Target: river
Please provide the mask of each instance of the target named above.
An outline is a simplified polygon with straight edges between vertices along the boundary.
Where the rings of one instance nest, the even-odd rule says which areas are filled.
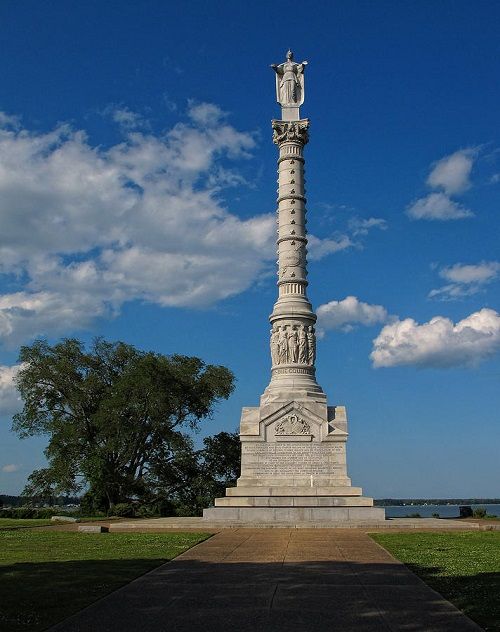
[[[459,517],[459,505],[406,505],[402,506],[385,506],[386,517],[390,518],[401,517],[405,517],[411,514],[419,513],[421,517],[432,517],[433,513],[439,514],[440,517],[447,518]],[[500,504],[470,504],[472,510],[481,507],[486,509],[488,515],[500,516]]]

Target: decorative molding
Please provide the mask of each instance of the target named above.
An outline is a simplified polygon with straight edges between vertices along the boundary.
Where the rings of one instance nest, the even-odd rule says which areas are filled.
[[[289,194],[285,194],[281,196],[279,196],[276,200],[278,204],[283,201],[286,200],[295,200],[290,204],[294,204],[296,200],[300,200],[306,203],[307,199],[304,195],[294,194],[290,192]],[[287,185],[283,185],[281,186],[285,186]],[[279,188],[278,191],[279,193]]]
[[[289,122],[276,120],[272,120],[273,136],[273,142],[278,145],[290,142],[299,143],[302,145],[306,145],[309,139],[308,133],[309,121],[307,118],[299,121],[293,121]],[[295,155],[294,159],[299,159]],[[281,158],[288,158],[288,156],[284,157]]]
[[[302,162],[303,164],[305,163],[305,159],[301,156],[294,156],[292,161],[291,156],[280,156],[278,159],[278,168],[283,161],[291,161],[292,164],[296,161]],[[295,169],[291,169],[290,173],[295,173]],[[278,175],[280,172],[279,167],[278,169]]]

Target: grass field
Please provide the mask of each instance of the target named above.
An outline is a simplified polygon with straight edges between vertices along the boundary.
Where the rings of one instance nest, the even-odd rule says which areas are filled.
[[[22,519],[0,518],[0,529],[8,529],[24,527],[31,527],[44,526],[52,524],[50,519]]]
[[[0,531],[0,632],[35,632],[59,621],[126,583],[186,550],[210,536],[198,533],[166,534],[113,533],[99,534],[86,534],[74,532],[56,532],[24,529],[10,530]]]
[[[454,533],[387,533],[371,534],[371,537],[403,562],[429,585],[440,593],[486,630],[491,631],[500,631],[500,531]]]

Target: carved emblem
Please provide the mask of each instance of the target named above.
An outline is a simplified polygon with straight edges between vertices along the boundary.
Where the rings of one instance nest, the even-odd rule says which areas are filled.
[[[295,414],[291,414],[279,422],[277,424],[275,428],[275,435],[306,435],[311,434],[310,425],[302,418]]]

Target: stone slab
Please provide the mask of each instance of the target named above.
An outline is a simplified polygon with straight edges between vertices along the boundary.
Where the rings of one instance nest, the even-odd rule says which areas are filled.
[[[65,515],[60,515],[62,516],[52,516],[51,518],[51,522],[62,523],[66,523],[70,524],[79,522],[79,519],[77,518]]]
[[[293,507],[324,507],[347,506],[364,506],[369,507],[373,506],[373,499],[366,497],[356,497],[314,496],[299,495],[295,496],[232,496],[221,498],[215,498],[215,507],[277,507],[279,506],[284,507],[288,506]]]
[[[78,532],[87,533],[106,533],[110,530],[107,526],[101,525],[79,525],[77,530]]]
[[[296,486],[281,486],[265,485],[261,486],[253,485],[240,485],[233,488],[226,488],[226,496],[321,496],[336,496],[340,497],[355,496],[362,496],[362,489],[358,487],[342,486],[332,486],[318,487],[304,486],[300,487]]]
[[[214,507],[203,510],[203,519],[219,521],[228,520],[261,523],[280,522],[284,523],[307,522],[317,523],[322,522],[335,522],[340,523],[352,520],[373,521],[377,522],[385,520],[385,508],[377,507],[347,507]]]
[[[167,518],[157,518],[108,523],[110,532],[142,532],[183,531],[213,532],[228,531],[235,533],[241,529],[252,528],[264,529],[272,532],[285,528],[299,531],[315,529],[320,534],[331,529],[368,530],[409,531],[407,530],[443,531],[492,530],[494,525],[482,525],[480,521],[474,522],[460,520],[425,518],[420,519],[400,518],[393,518],[376,522],[372,521],[354,520],[347,523],[321,522],[316,523],[306,522],[283,523],[278,521],[271,523],[250,523],[242,521],[214,520],[208,520],[201,517],[171,517]],[[53,529],[58,527],[49,527]]]

